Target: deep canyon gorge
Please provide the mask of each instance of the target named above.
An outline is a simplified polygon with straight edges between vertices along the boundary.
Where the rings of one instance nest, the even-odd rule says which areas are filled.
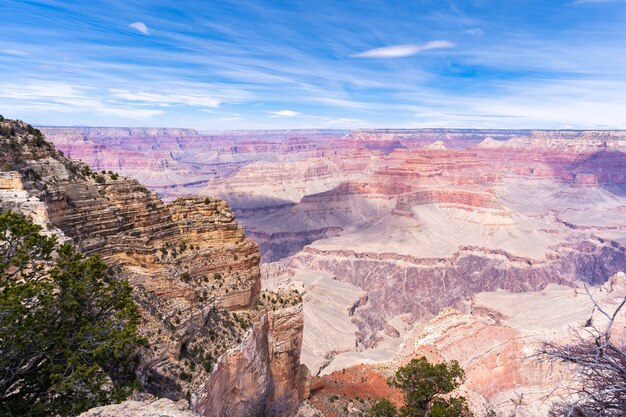
[[[185,324],[194,322],[193,291],[202,293],[205,287],[189,288],[183,282],[171,288],[171,260],[158,258],[148,249],[131,251],[133,238],[155,249],[179,236],[196,248],[183,257],[192,276],[223,274],[229,294],[209,293],[217,310],[200,314],[243,314],[260,330],[247,333],[241,351],[284,351],[289,360],[274,361],[264,353],[253,355],[269,372],[251,375],[276,397],[287,396],[291,405],[303,397],[305,368],[299,369],[300,357],[322,387],[331,387],[334,376],[361,365],[381,374],[421,352],[435,359],[457,359],[468,373],[463,388],[478,411],[488,406],[503,413],[514,409],[522,415],[545,416],[550,404],[547,395],[571,376],[571,368],[545,368],[528,358],[541,340],[566,340],[586,322],[593,307],[581,287],[586,281],[599,301],[609,306],[625,293],[622,271],[626,270],[626,131],[443,130],[328,130],[197,132],[192,129],[92,128],[44,128],[40,130],[67,157],[87,163],[94,172],[118,172],[145,185],[150,192],[131,180],[106,180],[105,186],[89,179],[77,185],[67,185],[68,171],[50,155],[38,156],[21,168],[27,195],[19,207],[35,207],[32,198],[45,194],[45,211],[51,223],[72,239],[79,236],[76,226],[85,210],[98,210],[98,226],[80,222],[80,242],[87,251],[100,251],[126,268],[144,300],[155,328],[175,310]],[[277,312],[253,305],[261,290],[295,294],[297,289],[304,300]],[[232,355],[210,375],[212,390],[226,389],[243,366]],[[259,405],[215,404],[194,381],[190,386],[195,411],[211,415],[211,410]],[[154,360],[167,378],[166,353],[157,352]],[[52,180],[43,192],[30,171]],[[170,328],[178,342],[192,331]],[[207,242],[227,242],[225,255]],[[181,348],[179,343],[163,349],[172,352]],[[227,347],[236,346],[237,335]],[[182,395],[176,389],[168,396]]]

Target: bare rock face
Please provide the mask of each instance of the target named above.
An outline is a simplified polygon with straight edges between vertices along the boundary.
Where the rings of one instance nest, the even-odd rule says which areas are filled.
[[[0,138],[3,151],[0,155],[0,164],[3,168],[0,185],[0,208],[20,211],[46,224],[45,229],[72,240],[84,253],[101,255],[113,268],[118,276],[126,278],[132,286],[142,314],[140,332],[148,341],[148,347],[142,351],[140,374],[143,390],[175,400],[189,399],[191,409],[207,416],[257,416],[268,410],[275,410],[275,415],[284,416],[294,414],[304,393],[306,370],[300,368],[300,353],[302,338],[302,316],[301,299],[297,292],[261,294],[258,245],[246,237],[226,201],[207,197],[185,197],[168,204],[134,180],[109,172],[93,172],[88,166],[60,155],[35,129],[21,122],[2,121],[0,127],[10,126],[9,135]],[[241,389],[233,389],[229,375],[243,376]],[[120,136],[137,134],[121,130]]]
[[[439,140],[424,146],[423,149],[434,150],[439,150],[443,151],[447,149],[445,145],[442,141]]]
[[[339,353],[353,351],[357,344],[358,328],[352,321],[355,310],[367,302],[367,293],[355,286],[335,279],[332,275],[315,270],[289,270],[288,275],[282,264],[263,264],[264,281],[263,288],[274,289],[290,286],[297,289],[302,295],[304,302],[304,322],[303,345],[301,361],[316,375],[329,364],[333,357]]]
[[[151,402],[127,401],[117,404],[94,408],[81,414],[80,417],[199,417],[199,415],[189,410],[187,401],[182,400],[176,403],[168,399],[161,399]]]
[[[301,347],[303,325],[301,304],[280,310],[271,310],[253,327],[239,347],[226,353],[219,361],[214,371],[204,384],[207,389],[203,390],[203,394],[194,399],[196,410],[206,416],[253,415],[257,416],[276,415],[293,415],[302,399],[308,396],[306,381],[306,369],[301,370],[299,352]],[[238,401],[228,401],[235,397]]]

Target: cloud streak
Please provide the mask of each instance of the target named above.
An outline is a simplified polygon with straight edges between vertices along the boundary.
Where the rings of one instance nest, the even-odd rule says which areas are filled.
[[[456,46],[453,42],[442,40],[436,40],[421,44],[414,44],[396,45],[372,49],[351,55],[352,57],[359,58],[400,58],[412,56],[428,50],[437,49],[453,48]]]
[[[166,106],[181,104],[190,106],[201,107],[218,107],[221,102],[219,99],[204,95],[188,93],[176,92],[166,94],[150,92],[133,92],[122,89],[110,89],[111,96],[117,98],[133,102],[140,102],[153,105]]]
[[[17,56],[26,56],[30,55],[30,53],[26,51],[16,49],[4,48],[5,49],[0,49],[0,54],[10,55]]]
[[[107,116],[111,115],[133,120],[146,120],[165,112],[160,109],[135,107],[130,103],[113,102],[93,97],[93,88],[82,86],[46,82],[45,83],[16,86],[9,84],[0,84],[0,108],[6,102],[11,103],[11,110],[20,109],[43,112],[50,111],[66,113],[87,112]]]
[[[278,111],[272,111],[268,112],[270,113],[272,117],[288,117],[290,118],[302,115],[302,113],[290,110],[282,110]]]

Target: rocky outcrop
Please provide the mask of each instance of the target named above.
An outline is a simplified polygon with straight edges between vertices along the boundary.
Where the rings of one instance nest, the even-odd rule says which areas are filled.
[[[290,415],[294,414],[301,400],[308,396],[306,381],[308,376],[305,367],[301,369],[299,354],[302,343],[303,322],[302,317],[302,306],[299,304],[293,307],[270,311],[254,324],[239,347],[228,352],[219,360],[214,371],[205,382],[201,394],[192,400],[197,411],[206,416],[225,416],[248,415],[261,416]]]
[[[444,143],[440,140],[439,140],[424,146],[423,149],[432,150],[437,150],[444,151],[447,149]]]
[[[187,401],[183,400],[178,402],[174,402],[168,399],[161,399],[154,401],[127,401],[117,404],[94,408],[81,414],[80,417],[201,417],[190,410]]]
[[[3,151],[0,160],[3,171],[0,184],[0,208],[20,211],[74,242],[84,253],[101,255],[119,275],[129,281],[142,314],[140,333],[149,341],[142,353],[140,376],[143,390],[175,400],[190,399],[191,409],[208,416],[253,416],[270,409],[280,416],[294,414],[303,395],[301,377],[307,373],[300,369],[300,352],[302,336],[302,318],[301,299],[297,293],[280,294],[264,293],[260,299],[259,247],[246,236],[226,202],[208,197],[185,197],[167,204],[136,181],[111,172],[94,172],[86,165],[62,156],[35,129],[21,122],[2,121],[0,127],[10,126],[9,135],[0,138]],[[221,393],[219,387],[225,363],[242,351],[236,366],[248,369],[245,390],[233,389],[227,384]],[[119,136],[134,135],[135,131],[121,130]],[[255,404],[239,408],[238,404]]]
[[[262,268],[264,288],[274,289],[288,287],[297,288],[302,295],[304,302],[304,323],[303,346],[301,360],[310,370],[312,374],[316,375],[331,362],[332,357],[340,353],[353,351],[357,345],[358,327],[351,321],[356,310],[367,303],[367,293],[348,283],[340,281],[331,275],[318,270],[295,270],[285,268],[283,264],[275,263],[273,264],[264,264]]]

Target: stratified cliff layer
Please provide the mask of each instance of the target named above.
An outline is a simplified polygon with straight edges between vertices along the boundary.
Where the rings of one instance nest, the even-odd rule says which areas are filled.
[[[94,172],[86,165],[64,157],[33,128],[23,122],[1,121],[0,188],[1,208],[21,211],[31,216],[48,230],[74,242],[87,254],[99,254],[123,277],[130,281],[142,313],[141,333],[149,342],[143,353],[140,374],[144,391],[176,400],[183,398],[190,400],[191,408],[205,416],[251,416],[267,414],[292,415],[304,393],[306,370],[299,368],[303,321],[300,296],[294,292],[260,294],[259,250],[256,244],[246,237],[226,202],[208,197],[196,198],[188,197],[166,204],[136,181],[110,172]]]

